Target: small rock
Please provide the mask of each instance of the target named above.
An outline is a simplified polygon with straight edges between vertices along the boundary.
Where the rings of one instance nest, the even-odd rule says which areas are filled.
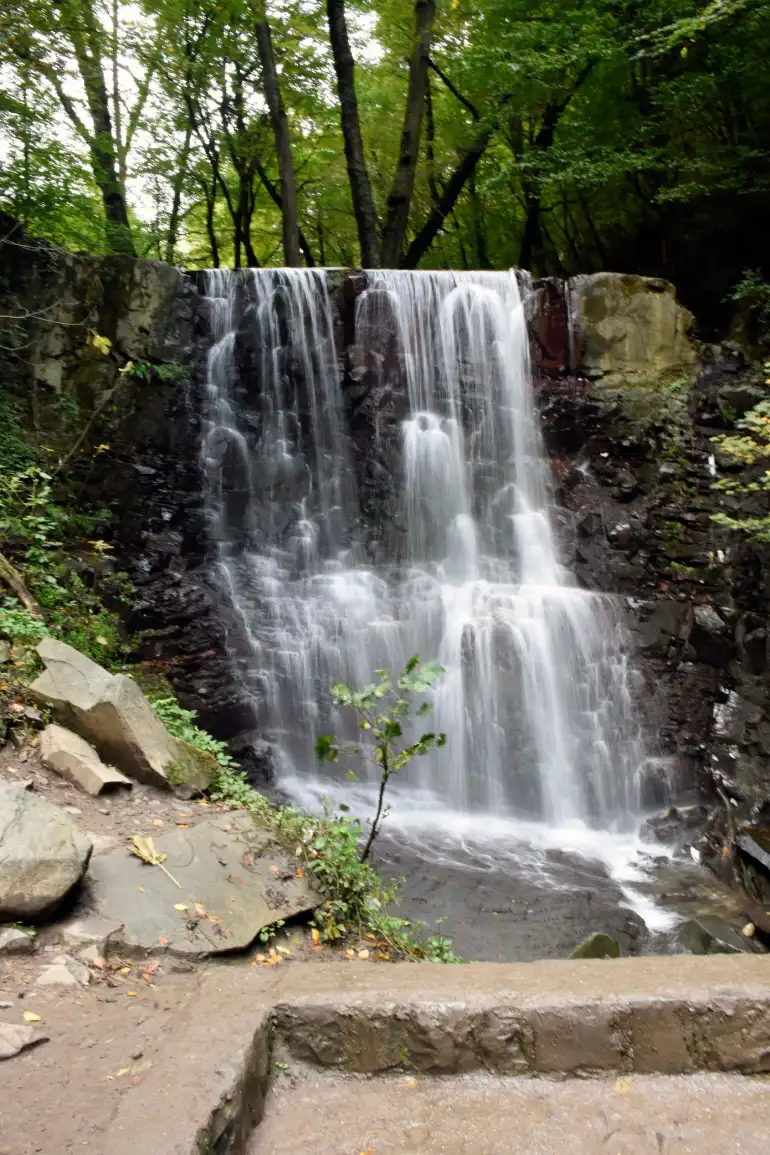
[[[54,957],[53,963],[45,968],[37,980],[37,985],[48,986],[87,986],[91,980],[91,974],[87,967],[70,956],[66,955],[59,955]]]
[[[51,724],[45,728],[40,738],[40,753],[45,765],[92,796],[121,788],[130,789],[132,784],[125,776],[111,766],[104,763],[95,749],[83,738],[62,726]]]
[[[756,950],[751,939],[747,939],[736,929],[720,917],[712,915],[705,915],[685,921],[677,929],[677,936],[681,945],[692,954],[697,955],[732,953],[747,953]]]
[[[64,808],[65,812],[75,815],[79,815],[82,813],[81,809],[76,806],[66,806]]]
[[[0,955],[26,955],[33,954],[35,949],[34,938],[22,930],[15,928],[8,928],[0,931]]]
[[[620,948],[618,942],[610,936],[602,932],[594,932],[579,945],[569,957],[573,959],[608,959],[620,957]]]
[[[91,966],[97,960],[103,958],[98,946],[92,944],[87,946],[78,952],[77,958],[85,965]]]
[[[23,1050],[49,1040],[48,1036],[33,1026],[27,1025],[0,1024],[0,1060],[12,1058]]]
[[[13,1006],[12,1002],[5,1000],[0,1001],[0,1010],[4,1010],[9,1009]]]
[[[143,1056],[143,1050],[137,1050],[131,1054],[132,1061],[136,1061],[140,1060]]]
[[[37,723],[42,724],[43,720],[42,714],[37,708],[30,706],[25,706],[22,712],[22,716],[28,720]]]
[[[5,664],[11,660],[11,646],[6,640],[0,640],[0,664]]]

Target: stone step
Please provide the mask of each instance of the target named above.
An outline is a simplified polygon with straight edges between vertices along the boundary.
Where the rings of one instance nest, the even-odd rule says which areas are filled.
[[[289,1087],[291,1070],[268,1098],[264,1120],[251,1136],[246,1155],[278,1155],[312,1151],[314,1155],[502,1155],[647,1155],[765,1155],[770,1127],[770,1090],[764,1081],[730,1075],[654,1076],[565,1081],[479,1076],[448,1078],[318,1076]]]
[[[212,968],[201,981],[194,1006],[178,1022],[150,1079],[124,1096],[102,1148],[112,1155],[133,1155],[142,1150],[191,1155],[208,1150],[224,1155],[314,1152],[432,1155],[466,1155],[657,1152],[667,1155],[764,1155],[770,1119],[770,970],[766,956],[686,956],[464,965],[363,963],[321,955],[317,965],[288,963],[270,970],[240,966]],[[408,1131],[433,1119],[436,1136],[426,1139]],[[417,1111],[407,1093],[427,1096]]]

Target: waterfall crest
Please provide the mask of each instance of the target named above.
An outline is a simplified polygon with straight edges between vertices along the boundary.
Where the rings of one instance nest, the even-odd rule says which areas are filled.
[[[559,558],[552,517],[550,477],[532,394],[527,333],[519,281],[514,273],[371,271],[356,307],[356,346],[374,373],[390,359],[389,373],[403,383],[403,412],[393,454],[394,525],[373,527],[365,522],[326,275],[316,270],[215,271],[206,274],[212,335],[202,456],[209,524],[224,588],[241,617],[249,647],[249,677],[260,728],[273,747],[279,776],[287,780],[319,777],[312,750],[316,735],[345,725],[330,711],[328,686],[337,680],[366,684],[376,668],[399,669],[412,653],[441,660],[447,671],[435,694],[435,726],[447,732],[447,747],[410,765],[405,785],[452,807],[561,824],[578,819],[604,829],[630,822],[637,807],[643,751],[632,705],[631,674],[612,600],[577,588]]]

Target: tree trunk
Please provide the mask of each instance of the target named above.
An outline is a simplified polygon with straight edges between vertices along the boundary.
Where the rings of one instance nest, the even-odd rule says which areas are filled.
[[[283,205],[281,193],[270,178],[259,158],[255,156],[255,168],[265,189],[278,208],[283,212]],[[298,227],[298,239],[300,248],[305,259],[306,265],[310,268],[315,267],[316,263],[309,243],[302,229]],[[323,257],[321,263],[324,264]]]
[[[95,181],[101,192],[111,245],[116,251],[136,255],[132,239],[126,204],[118,172],[116,144],[112,128],[109,106],[109,97],[103,71],[98,32],[89,3],[85,0],[74,11],[71,3],[63,4],[62,11],[67,17],[67,29],[74,48],[78,67],[84,87],[93,130],[89,140],[91,163]],[[85,27],[81,27],[80,16]]]
[[[355,83],[355,67],[347,30],[344,0],[327,0],[327,13],[340,107],[342,129],[348,175],[358,234],[362,265],[366,268],[379,267],[379,250],[378,223],[364,153]]]
[[[182,192],[190,150],[191,138],[193,129],[188,120],[184,141],[179,154],[179,159],[173,187],[173,198],[167,233],[165,260],[169,264],[173,264],[176,244],[179,228]]]
[[[256,37],[262,73],[264,90],[274,135],[281,190],[284,258],[286,266],[300,267],[300,252],[297,195],[288,124],[279,84],[270,29],[265,15],[256,23]]]
[[[415,0],[415,35],[399,157],[388,201],[388,208],[382,243],[382,262],[385,267],[399,267],[406,232],[418,158],[421,129],[427,86],[428,64],[437,0]]]

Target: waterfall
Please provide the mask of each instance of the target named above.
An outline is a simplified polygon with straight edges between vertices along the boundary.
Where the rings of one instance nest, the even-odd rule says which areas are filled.
[[[291,785],[319,778],[312,748],[317,734],[345,727],[329,705],[329,685],[338,680],[367,684],[378,667],[396,671],[415,651],[447,668],[435,694],[435,727],[447,732],[446,748],[409,765],[403,786],[452,808],[563,824],[577,819],[606,830],[630,821],[638,807],[638,779],[643,753],[632,704],[632,677],[613,600],[577,588],[561,562],[554,529],[550,477],[533,399],[522,291],[515,273],[371,271],[356,304],[355,344],[371,378],[403,382],[403,412],[391,455],[391,510],[377,527],[367,523],[325,271],[311,270],[217,271],[206,274],[211,330],[202,460],[208,517],[224,591],[240,615],[249,652],[245,663],[260,729],[272,745],[279,778]]]

